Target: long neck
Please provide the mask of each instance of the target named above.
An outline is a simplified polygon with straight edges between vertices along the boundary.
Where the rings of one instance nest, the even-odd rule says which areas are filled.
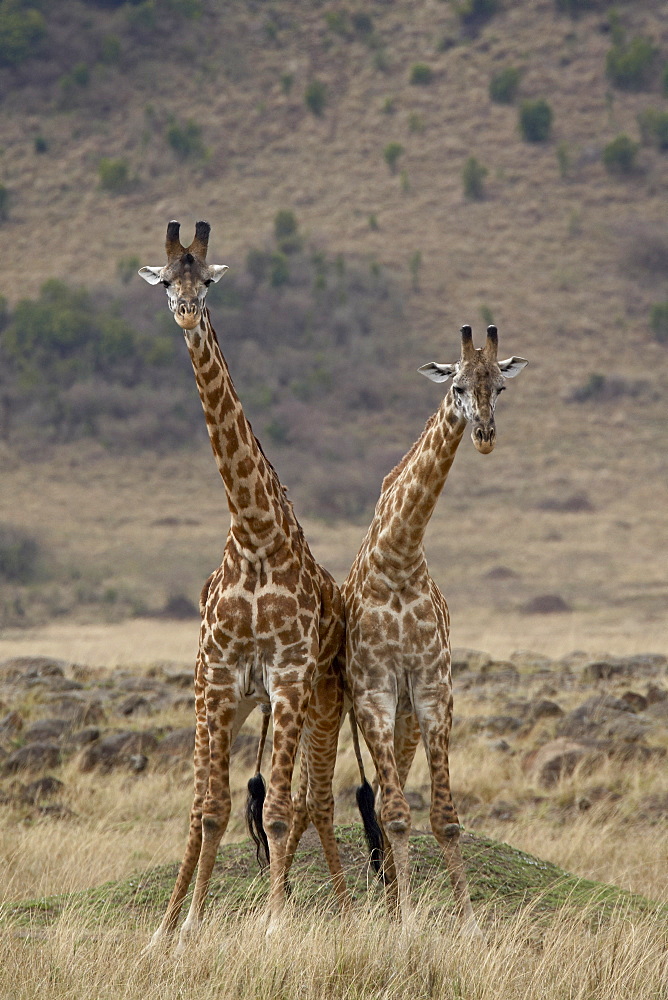
[[[421,436],[397,466],[385,479],[369,534],[376,562],[382,565],[384,574],[399,580],[407,578],[423,560],[423,540],[426,529],[444,485],[466,426],[466,421],[454,407],[452,391],[447,394],[439,409],[428,421]]]
[[[275,551],[287,540],[300,530],[277,474],[265,456],[243,411],[206,308],[198,327],[184,331],[206,420],[209,436],[219,471],[225,485],[231,516],[231,531],[241,553],[252,560],[263,558]]]

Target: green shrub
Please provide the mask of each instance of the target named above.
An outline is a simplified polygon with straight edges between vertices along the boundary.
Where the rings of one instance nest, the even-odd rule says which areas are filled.
[[[40,549],[36,540],[21,529],[9,524],[0,524],[0,579],[13,583],[28,583],[33,581],[37,574],[37,565]]]
[[[48,143],[43,135],[40,134],[35,137],[34,142],[34,150],[36,154],[42,154],[48,152]]]
[[[559,143],[557,150],[557,159],[559,167],[560,176],[564,179],[568,177],[571,167],[571,158],[568,145],[565,141]]]
[[[410,83],[414,85],[426,86],[432,83],[433,79],[433,70],[428,64],[422,63],[417,63],[412,66],[410,74]]]
[[[651,309],[650,320],[650,325],[654,333],[656,340],[660,343],[668,343],[668,300],[664,302],[655,304]]]
[[[591,9],[595,6],[595,0],[555,0],[555,5],[558,10],[568,14],[572,17],[576,17],[581,13]]]
[[[371,16],[363,11],[354,12],[351,17],[352,25],[356,33],[365,36],[370,35],[373,31],[373,21]]]
[[[298,231],[298,224],[295,214],[290,210],[279,210],[274,219],[274,233],[277,244],[282,252],[287,254],[296,252],[302,249],[303,245],[303,240]]]
[[[0,223],[1,223],[7,220],[9,215],[9,207],[10,197],[9,192],[5,185],[0,184]]]
[[[128,190],[130,186],[129,167],[126,159],[115,159],[103,158],[98,165],[98,172],[101,188],[111,193],[122,193]]]
[[[121,43],[119,38],[115,35],[106,35],[102,40],[100,54],[100,58],[102,62],[108,65],[114,65],[119,62],[121,53]]]
[[[668,149],[668,112],[663,112],[653,108],[649,108],[638,115],[638,122],[642,139],[645,144],[653,144],[663,151]]]
[[[622,40],[610,49],[606,58],[606,73],[611,82],[620,89],[635,91],[643,90],[651,83],[657,51],[648,39],[637,36],[627,43]]]
[[[619,175],[627,175],[633,172],[635,164],[635,158],[639,149],[639,144],[632,141],[628,135],[620,134],[603,149],[603,163],[609,173]]]
[[[169,126],[166,133],[167,142],[181,160],[192,158],[203,158],[206,154],[206,148],[203,143],[201,127],[194,121],[190,119],[183,123],[174,121]]]
[[[281,86],[283,93],[287,96],[290,92],[292,88],[294,81],[294,74],[287,72],[281,75]]]
[[[421,115],[414,112],[409,115],[408,124],[409,132],[418,134],[422,134],[425,128],[424,121]]]
[[[404,153],[404,148],[399,142],[389,142],[382,153],[386,162],[392,173],[396,173],[398,158]]]
[[[546,141],[550,135],[553,117],[551,108],[547,101],[543,98],[536,100],[527,100],[522,103],[519,114],[519,125],[521,133],[526,141],[535,143]]]
[[[265,280],[269,272],[271,261],[271,255],[267,252],[256,248],[252,248],[247,252],[246,263],[246,270],[253,280],[255,284],[259,284]]]
[[[270,260],[270,282],[273,287],[279,287],[288,283],[290,275],[288,258],[284,253],[279,251],[272,254]]]
[[[412,290],[416,292],[420,290],[419,278],[422,265],[422,256],[421,251],[418,250],[413,253],[409,259],[409,267],[411,275],[411,282]]]
[[[492,100],[498,103],[507,104],[512,104],[515,98],[521,77],[521,72],[517,67],[511,66],[507,66],[494,75],[490,80],[489,89],[489,95]]]
[[[662,85],[663,93],[668,97],[668,62],[664,68],[662,76]]]
[[[314,115],[318,116],[322,115],[326,104],[327,94],[325,83],[317,79],[313,79],[308,85],[305,92],[305,102],[307,107]]]
[[[484,180],[488,172],[486,168],[472,155],[467,160],[462,171],[462,176],[465,196],[471,200],[481,200],[484,196]]]
[[[128,284],[133,280],[141,265],[141,260],[136,256],[130,255],[119,258],[116,268],[119,279],[123,284]]]
[[[46,24],[43,15],[38,11],[28,7],[27,10],[19,0],[0,0],[0,66],[16,66],[32,55],[37,45],[46,34]]]
[[[499,0],[460,0],[456,5],[456,9],[463,24],[469,27],[478,27],[488,20],[497,12],[499,5]]]

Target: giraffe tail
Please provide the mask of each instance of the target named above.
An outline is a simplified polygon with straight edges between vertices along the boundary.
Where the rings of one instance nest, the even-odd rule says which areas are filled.
[[[246,823],[249,834],[255,845],[258,864],[263,870],[269,863],[269,844],[263,824],[263,808],[266,791],[265,783],[261,773],[261,764],[271,716],[269,712],[263,714],[262,729],[259,742],[254,776],[249,780],[247,785],[248,793],[246,805]]]
[[[382,876],[383,854],[384,856],[382,831],[377,820],[375,809],[375,797],[371,786],[366,778],[363,763],[360,747],[358,731],[354,709],[350,708],[349,715],[354,750],[360,774],[361,783],[356,792],[357,805],[362,819],[365,836],[369,850],[370,862],[377,875]]]

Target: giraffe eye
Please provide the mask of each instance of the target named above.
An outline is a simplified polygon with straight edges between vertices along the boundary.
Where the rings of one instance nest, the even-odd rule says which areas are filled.
[[[506,390],[506,386],[501,386],[497,388],[497,393],[499,393]]]
[[[465,391],[464,387],[455,385],[452,386],[454,392],[459,395],[463,395]]]
[[[212,282],[212,279],[207,279],[204,281],[204,285],[208,288]]]
[[[171,283],[167,280],[163,279],[161,283],[162,283],[165,288],[167,288],[169,287]]]

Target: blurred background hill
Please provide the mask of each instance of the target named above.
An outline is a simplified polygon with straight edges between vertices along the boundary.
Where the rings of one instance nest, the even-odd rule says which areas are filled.
[[[393,0],[354,3],[242,0],[86,0],[0,0],[0,293],[0,626],[23,626],[65,615],[77,621],[189,613],[202,581],[220,558],[227,516],[182,335],[169,315],[163,289],[150,289],[135,276],[139,265],[163,263],[165,223],[177,217],[185,240],[197,218],[212,222],[210,259],[231,269],[208,297],[214,323],[247,413],[295,502],[319,557],[342,579],[352,559],[386,472],[411,445],[442,394],[414,371],[427,360],[456,361],[461,322],[471,322],[479,344],[489,322],[498,324],[501,356],[521,355],[531,362],[498,406],[498,448],[483,459],[465,438],[428,535],[428,558],[468,639],[511,620],[535,640],[541,629],[577,643],[596,631],[665,648],[667,474],[668,302],[668,13],[660,0]]]

